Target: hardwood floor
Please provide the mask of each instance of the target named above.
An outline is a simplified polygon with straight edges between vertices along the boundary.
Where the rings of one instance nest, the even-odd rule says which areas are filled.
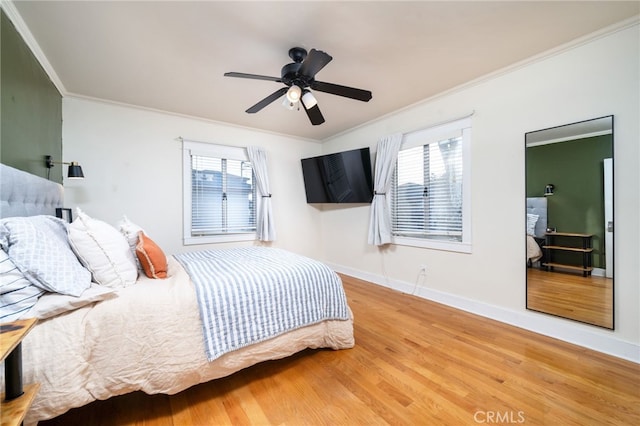
[[[529,309],[547,313],[607,328],[613,328],[613,279],[593,275],[584,278],[581,274],[574,274],[558,272],[549,272],[535,268],[527,268],[527,305]]]
[[[93,403],[40,425],[145,425],[150,426],[179,425],[458,425],[491,424],[562,425],[640,425],[640,365],[609,356],[348,277],[342,277],[355,318],[356,348],[341,351],[308,350],[283,360],[263,363],[222,379],[199,385],[173,396],[135,393]]]

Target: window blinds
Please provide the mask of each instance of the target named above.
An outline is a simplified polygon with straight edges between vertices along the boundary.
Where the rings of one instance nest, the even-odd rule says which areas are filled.
[[[463,163],[462,136],[450,134],[445,135],[450,137],[419,145],[412,143],[408,147],[404,144],[398,155],[397,165],[392,182],[391,201],[392,234],[396,236],[436,239],[452,241],[462,241],[463,222],[462,201]]]
[[[256,192],[251,164],[247,161],[214,157],[202,155],[196,155],[191,153],[191,190],[192,194],[191,207],[191,236],[217,235],[221,234],[255,232],[256,228]]]

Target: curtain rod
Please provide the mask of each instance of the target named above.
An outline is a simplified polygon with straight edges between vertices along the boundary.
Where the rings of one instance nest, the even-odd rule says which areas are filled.
[[[457,121],[473,116],[475,114],[475,110],[472,110],[471,112],[464,115],[453,118],[448,119],[435,123],[426,126],[422,126],[418,128],[411,130],[403,132],[402,133],[403,136],[411,133],[428,129],[436,127]]]
[[[181,136],[179,136],[174,139],[174,140],[180,142],[194,142],[199,143],[216,144],[216,142],[206,141],[202,141],[191,139],[184,138]]]

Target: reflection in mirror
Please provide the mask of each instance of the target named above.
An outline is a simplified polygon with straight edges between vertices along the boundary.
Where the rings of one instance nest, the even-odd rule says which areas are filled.
[[[525,137],[526,147],[527,246],[526,251],[527,273],[527,309],[546,313],[606,328],[613,330],[613,115],[600,118],[527,133]]]

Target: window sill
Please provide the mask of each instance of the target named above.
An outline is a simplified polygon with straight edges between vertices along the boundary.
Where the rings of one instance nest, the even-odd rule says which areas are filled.
[[[253,241],[257,239],[257,235],[254,233],[247,233],[245,234],[238,234],[218,235],[212,236],[190,237],[185,237],[183,243],[187,245],[208,244],[217,243],[240,242],[245,241]]]
[[[403,237],[392,237],[392,244],[422,248],[426,248],[430,249],[448,251],[463,253],[472,253],[472,246],[470,242],[459,242],[445,241]]]

